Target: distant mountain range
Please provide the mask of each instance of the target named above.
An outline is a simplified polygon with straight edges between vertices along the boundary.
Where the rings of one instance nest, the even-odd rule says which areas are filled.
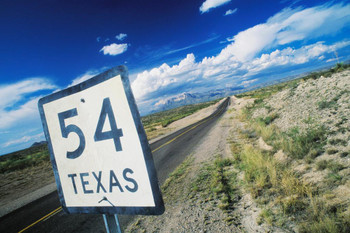
[[[182,93],[174,97],[162,100],[158,102],[154,105],[154,110],[149,114],[153,113],[167,110],[175,108],[186,105],[193,104],[210,101],[213,100],[227,96],[234,92],[240,91],[244,89],[243,87],[234,87],[236,88],[231,88],[216,90],[200,93],[187,93],[189,92]]]
[[[39,141],[41,142],[36,142],[31,145],[30,147],[34,147],[39,146],[46,144],[47,144],[47,141]]]
[[[199,103],[214,100],[219,98],[223,98],[228,96],[235,95],[245,92],[250,91],[264,87],[288,81],[302,76],[304,75],[296,75],[280,79],[266,82],[254,85],[248,87],[242,86],[226,88],[222,89],[218,89],[211,91],[200,93],[193,93],[185,92],[173,97],[161,100],[154,105],[154,109],[149,114],[155,113],[179,107],[186,105]]]

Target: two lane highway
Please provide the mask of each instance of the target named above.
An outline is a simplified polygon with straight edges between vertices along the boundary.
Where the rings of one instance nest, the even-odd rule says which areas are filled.
[[[61,210],[57,192],[54,192],[5,216],[0,219],[0,232],[55,232],[59,233],[64,232],[105,232],[103,220],[101,215],[83,214],[66,214]],[[191,154],[196,146],[213,126],[218,119],[225,111],[230,102],[228,97],[212,115],[196,123],[186,127],[174,133],[155,142],[150,145],[159,181],[162,184],[173,170],[190,154]],[[123,229],[133,218],[133,216],[120,216],[120,222]]]

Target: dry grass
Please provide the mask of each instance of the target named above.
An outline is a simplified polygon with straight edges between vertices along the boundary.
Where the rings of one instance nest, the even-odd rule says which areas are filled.
[[[329,77],[338,70],[332,69],[331,71],[318,74],[312,74],[308,77],[283,84],[244,94],[244,98],[249,97],[256,98],[253,104],[242,110],[237,118],[246,123],[246,129],[241,131],[241,141],[232,142],[233,154],[236,166],[244,172],[245,185],[262,209],[258,222],[281,226],[291,231],[308,232],[350,232],[349,166],[344,163],[344,158],[349,155],[347,137],[337,134],[331,127],[327,128],[319,122],[309,116],[303,123],[303,127],[292,127],[282,130],[275,125],[275,120],[289,124],[285,121],[279,121],[280,113],[284,113],[282,109],[271,108],[268,104],[273,96],[281,90],[290,95],[302,92],[302,85],[298,82],[304,82],[309,79],[316,80],[322,75]],[[320,110],[332,109],[331,115],[337,114],[336,110],[344,107],[336,104],[344,90],[331,99],[318,102],[316,107]],[[259,137],[274,148],[271,152],[262,150],[255,146]],[[302,174],[325,174],[315,181],[310,183]],[[273,156],[276,151],[283,151],[288,158],[282,163]],[[341,121],[335,121],[334,125],[335,129],[348,123],[348,118],[341,116]],[[295,169],[297,165],[305,167],[303,171]],[[339,132],[344,134],[347,130],[343,130]],[[289,107],[281,104],[283,108]],[[297,225],[293,228],[293,222]],[[342,65],[339,69],[343,69]]]
[[[258,221],[260,223],[265,222],[272,225],[277,225],[287,227],[286,223],[291,219],[295,219],[301,233],[302,232],[349,232],[349,203],[339,202],[332,203],[323,197],[323,193],[306,183],[287,165],[283,165],[274,159],[273,154],[269,152],[265,152],[253,146],[253,138],[241,145],[236,142],[232,143],[232,148],[236,151],[234,154],[236,166],[240,168],[244,173],[244,178],[246,186],[253,196],[262,206],[263,210],[260,214]],[[341,169],[338,164],[331,162],[327,162],[326,168],[335,171]],[[242,134],[242,138],[249,139]],[[241,146],[240,154],[237,152]]]

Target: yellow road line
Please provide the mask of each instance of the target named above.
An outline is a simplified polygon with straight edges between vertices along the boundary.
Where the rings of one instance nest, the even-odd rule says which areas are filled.
[[[163,144],[157,148],[152,151],[152,153],[158,150],[166,145],[167,145],[174,141],[178,138],[190,131],[204,123],[210,119],[216,116],[221,110],[214,115],[194,126],[182,133],[175,137],[169,141]],[[61,205],[60,207],[59,207],[43,217],[36,221],[20,231],[17,233],[21,233],[30,228],[38,223],[55,214],[61,211],[62,209]]]
[[[157,148],[152,151],[152,153],[158,150],[166,145],[170,144],[172,142],[183,135],[197,127],[206,122],[210,119],[213,118],[221,112],[221,108],[216,114],[203,121],[187,130],[184,132],[175,137],[171,140],[163,144]]]
[[[166,145],[170,144],[172,142],[183,135],[195,128],[202,124],[208,120],[210,119],[208,119],[204,121],[199,124],[196,125],[182,133],[175,137],[171,140],[163,144],[157,148],[152,151],[152,153],[158,150]]]
[[[35,222],[31,224],[25,228],[18,232],[19,233],[21,233],[35,225],[41,221],[47,218],[56,213],[57,213],[62,210],[62,207],[61,206],[59,207],[48,214],[41,218]]]
[[[179,135],[175,137],[171,140],[163,144],[157,148],[152,151],[152,153],[160,149],[166,145],[170,144],[172,142],[183,135],[195,128],[206,122],[210,119],[215,117],[217,115],[223,110],[221,108],[216,114],[203,121],[187,130]]]

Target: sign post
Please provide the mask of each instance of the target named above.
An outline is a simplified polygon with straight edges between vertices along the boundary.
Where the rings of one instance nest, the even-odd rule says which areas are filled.
[[[118,66],[79,84],[49,95],[40,99],[38,105],[46,138],[48,142],[49,150],[58,190],[59,197],[63,208],[67,213],[94,213],[105,214],[105,222],[109,224],[110,216],[116,214],[127,214],[158,215],[164,213],[164,205],[159,186],[151,151],[148,142],[130,86],[126,66]]]
[[[121,230],[117,214],[113,215],[105,214],[103,214],[104,221],[107,232],[108,233],[121,233]]]

